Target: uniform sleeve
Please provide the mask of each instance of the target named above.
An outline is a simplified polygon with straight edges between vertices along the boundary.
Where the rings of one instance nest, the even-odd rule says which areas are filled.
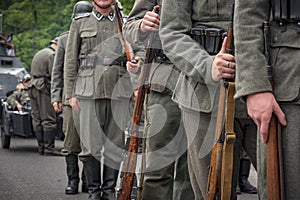
[[[51,78],[53,66],[55,54],[55,52],[54,52],[50,54],[48,60],[48,71],[50,78]]]
[[[193,22],[191,18],[192,12],[193,0],[164,0],[162,5],[160,30],[159,32],[163,47],[165,53],[168,57],[176,66],[180,70],[187,76],[198,82],[203,82],[207,84],[215,84],[211,77],[211,68],[213,60],[213,57],[208,54],[203,48],[190,37],[189,33],[192,27]]]
[[[52,78],[51,85],[51,101],[52,103],[56,102],[60,102],[62,101],[63,85],[63,71],[64,59],[65,49],[64,44],[61,37],[58,42],[57,48],[54,59],[54,63],[53,66],[51,80]]]
[[[236,66],[237,64],[236,73],[236,98],[242,97],[254,93],[268,91],[272,91],[267,75],[267,62],[264,53],[263,28],[263,23],[265,20],[269,20],[270,8],[269,1],[261,0],[243,1],[245,0],[237,0],[235,4],[234,30],[235,46]]]
[[[66,99],[73,97],[73,88],[77,75],[78,69],[78,65],[80,42],[79,25],[75,23],[79,21],[73,20],[71,25],[66,47],[65,58],[64,84],[65,90]]]
[[[142,33],[140,30],[140,25],[144,16],[145,15],[147,11],[151,11],[156,4],[155,1],[151,0],[147,1],[141,0],[136,0],[134,4],[133,8],[129,14],[127,21],[124,25],[124,29],[123,31],[125,39],[132,44],[139,45],[143,45],[148,35],[147,33]]]

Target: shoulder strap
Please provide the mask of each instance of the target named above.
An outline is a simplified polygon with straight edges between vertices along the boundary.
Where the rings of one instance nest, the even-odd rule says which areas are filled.
[[[78,19],[90,16],[91,13],[83,13],[85,14],[81,14],[73,18],[76,20],[78,20]]]

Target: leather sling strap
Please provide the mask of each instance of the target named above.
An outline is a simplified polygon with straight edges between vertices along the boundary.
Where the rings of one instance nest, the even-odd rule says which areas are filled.
[[[231,198],[232,177],[233,165],[233,154],[234,144],[236,137],[234,133],[234,115],[235,105],[234,101],[235,87],[235,83],[233,82],[228,82],[228,85],[226,91],[226,102],[225,123],[225,138],[223,148],[222,164],[221,185],[221,200],[227,200]]]

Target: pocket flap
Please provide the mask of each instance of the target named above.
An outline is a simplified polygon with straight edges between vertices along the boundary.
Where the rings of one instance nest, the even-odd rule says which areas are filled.
[[[81,33],[81,38],[84,38],[93,37],[97,35],[97,31],[85,31]]]
[[[94,72],[94,69],[86,69],[81,71],[77,74],[79,75],[77,76],[84,77],[92,76]]]

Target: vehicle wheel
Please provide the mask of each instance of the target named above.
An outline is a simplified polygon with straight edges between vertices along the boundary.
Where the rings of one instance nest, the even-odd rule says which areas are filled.
[[[10,145],[11,136],[5,134],[3,129],[1,128],[0,127],[1,135],[2,148],[7,149],[9,149]]]

